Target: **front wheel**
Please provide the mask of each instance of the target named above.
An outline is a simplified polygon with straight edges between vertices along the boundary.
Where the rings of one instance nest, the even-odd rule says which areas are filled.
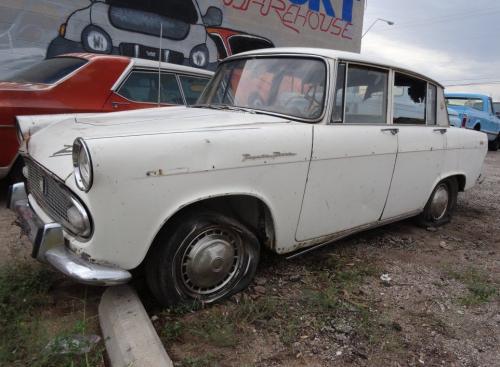
[[[154,295],[162,305],[168,306],[188,301],[197,301],[205,303],[210,303],[229,296],[246,288],[250,283],[255,273],[259,258],[259,243],[255,235],[243,225],[237,221],[214,212],[204,212],[199,214],[193,213],[184,217],[174,229],[165,231],[159,235],[146,262],[146,276],[148,285]]]
[[[435,227],[448,223],[456,206],[458,191],[458,184],[456,178],[449,178],[441,181],[434,189],[422,213],[417,218],[419,225],[426,227]]]

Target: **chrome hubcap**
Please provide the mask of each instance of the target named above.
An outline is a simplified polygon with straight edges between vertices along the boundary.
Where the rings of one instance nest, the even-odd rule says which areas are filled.
[[[449,195],[448,188],[445,184],[441,184],[436,190],[432,199],[430,210],[431,214],[433,220],[438,221],[445,216],[448,205],[449,199]]]
[[[181,262],[181,274],[182,282],[188,291],[194,295],[204,295],[218,291],[232,280],[238,272],[239,265],[241,261],[242,249],[242,244],[239,236],[229,230],[218,228],[212,228],[204,231],[190,242],[183,254]]]

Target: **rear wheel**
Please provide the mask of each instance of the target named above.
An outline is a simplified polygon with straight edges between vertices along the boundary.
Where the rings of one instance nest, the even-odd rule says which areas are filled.
[[[419,224],[425,227],[435,227],[448,223],[456,206],[458,191],[458,184],[456,178],[450,178],[440,181],[433,191],[422,213],[417,218]]]
[[[166,306],[184,302],[195,301],[210,303],[229,296],[246,288],[254,276],[259,258],[259,244],[256,236],[243,225],[237,221],[214,212],[193,213],[182,218],[173,229],[159,235],[146,262],[146,276],[148,285],[152,292],[159,302]]]

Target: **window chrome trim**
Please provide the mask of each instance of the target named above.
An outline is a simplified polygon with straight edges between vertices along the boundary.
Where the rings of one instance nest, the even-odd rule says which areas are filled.
[[[151,104],[158,106],[158,102],[156,101],[151,102],[137,101],[128,98],[119,93],[120,88],[125,84],[133,72],[145,72],[149,73],[158,74],[158,69],[146,68],[140,67],[142,68],[132,68],[126,76],[120,83],[112,92],[124,99],[132,103],[152,105]],[[164,75],[172,75],[176,78],[180,92],[182,98],[185,104],[175,104],[167,103],[163,102],[159,104],[160,107],[175,106],[187,106],[186,101],[183,94],[182,86],[180,85],[178,77],[183,76],[195,77],[208,80],[209,82],[212,78],[205,75],[200,75],[173,71],[167,70],[162,69],[161,74]]]
[[[298,53],[274,53],[266,54],[268,53],[247,55],[243,54],[241,55],[237,54],[229,57],[220,62],[218,69],[225,63],[240,60],[247,60],[265,58],[287,58],[310,59],[322,60],[325,65],[325,94],[323,100],[323,106],[322,113],[317,119],[306,119],[290,115],[265,110],[261,110],[254,108],[247,108],[250,110],[255,111],[258,113],[279,117],[294,121],[314,124],[324,122],[328,107],[327,103],[330,101],[331,87],[331,65],[329,61],[334,59],[318,55]],[[204,92],[199,96],[201,97],[207,91],[210,84],[214,82],[216,73],[210,79],[210,83],[206,85]]]
[[[436,125],[429,125],[428,122],[427,104],[428,102],[428,88],[429,82],[427,78],[420,77],[416,74],[412,73],[408,73],[396,70],[393,70],[394,79],[393,80],[392,88],[394,91],[395,85],[394,86],[396,73],[421,81],[426,83],[425,96],[424,114],[424,118],[423,122],[419,123],[414,123],[410,124],[404,123],[394,123],[394,117],[393,115],[392,122],[393,125],[404,126],[437,126],[437,121],[436,121]],[[394,104],[395,100],[393,100],[392,108],[394,116]],[[437,120],[437,102],[436,104],[436,120]],[[436,97],[436,103],[437,101],[437,95]]]
[[[328,123],[334,125],[344,125],[367,126],[384,126],[389,125],[388,115],[392,115],[392,106],[390,105],[390,101],[389,96],[392,95],[392,87],[390,84],[392,69],[372,64],[357,62],[352,62],[342,59],[338,59],[336,65],[337,63],[337,71],[338,69],[338,64],[343,63],[346,65],[345,70],[344,88],[343,99],[343,106],[342,121],[334,123]],[[346,102],[346,93],[348,82],[349,69],[350,65],[364,67],[387,72],[387,78],[386,113],[386,123],[349,123],[345,122]]]

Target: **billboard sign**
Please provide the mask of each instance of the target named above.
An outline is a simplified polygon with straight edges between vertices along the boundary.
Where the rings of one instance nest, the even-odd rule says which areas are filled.
[[[1,0],[0,11],[4,18],[0,29],[0,77],[16,71],[44,58],[72,52],[91,52],[107,54],[116,54],[165,61],[214,70],[219,60],[229,55],[253,49],[277,46],[298,46],[321,47],[356,52],[360,51],[365,1],[361,0]]]

